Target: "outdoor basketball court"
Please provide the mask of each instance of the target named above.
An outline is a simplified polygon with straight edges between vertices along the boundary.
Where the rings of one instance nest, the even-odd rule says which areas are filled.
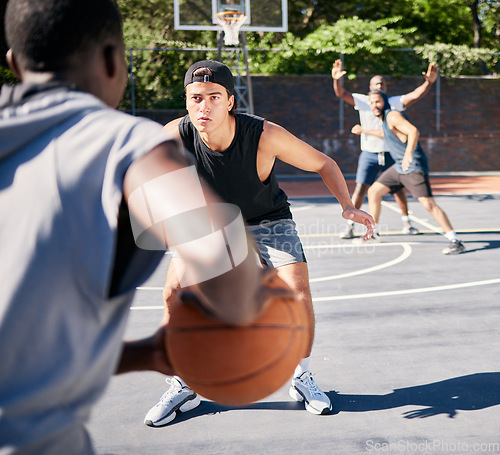
[[[317,454],[410,453],[417,454],[500,453],[500,435],[498,428],[500,413],[500,370],[498,365],[500,314],[497,303],[500,299],[500,175],[456,175],[431,180],[438,200],[468,249],[466,254],[448,257],[440,252],[449,243],[439,233],[434,219],[413,199],[409,199],[414,225],[421,230],[421,236],[400,235],[401,219],[392,197],[385,198],[381,219],[383,237],[381,242],[342,241],[338,236],[344,225],[339,206],[320,180],[282,180],[282,186],[291,198],[292,210],[308,256],[311,286],[317,321],[311,368],[318,384],[332,400],[335,413],[325,416],[311,415],[288,397],[288,383],[267,399],[238,409],[203,400],[199,407],[162,428],[149,428],[142,423],[145,415],[167,389],[163,376],[153,372],[136,373],[115,377],[95,410],[89,426],[99,455],[140,454]],[[175,28],[183,30],[222,30],[228,39],[228,26],[242,26],[241,31],[287,31],[287,0],[174,0]],[[136,338],[150,335],[160,322],[163,308],[161,291],[169,259],[168,254],[156,273],[135,295],[126,336]],[[251,89],[239,73],[237,93],[243,102]],[[235,28],[232,39],[239,39]]]
[[[316,181],[283,181],[282,185],[292,198],[292,209],[307,253],[316,317],[316,337],[311,363],[318,384],[332,400],[335,412],[325,416],[311,415],[288,397],[288,384],[267,399],[244,407],[232,408],[204,400],[199,407],[162,428],[150,428],[143,424],[143,417],[167,389],[162,375],[150,372],[129,374],[113,378],[104,396],[94,409],[90,430],[99,454],[343,454],[384,453],[445,454],[500,453],[500,369],[498,360],[500,316],[500,194],[500,175],[433,178],[437,202],[446,212],[468,251],[459,256],[445,256],[440,252],[448,243],[437,231],[437,224],[415,199],[408,199],[414,225],[422,231],[421,236],[400,235],[401,220],[392,197],[385,198],[381,218],[384,236],[379,243],[340,240],[338,234],[344,225],[339,206],[333,198],[324,195],[323,185]],[[156,329],[162,314],[161,288],[168,262],[167,255],[160,268],[136,295],[128,324],[127,337],[147,336]]]

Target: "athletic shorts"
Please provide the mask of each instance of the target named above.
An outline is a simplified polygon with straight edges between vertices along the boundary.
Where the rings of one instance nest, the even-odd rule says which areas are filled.
[[[379,153],[368,152],[366,151],[361,151],[358,160],[358,165],[356,175],[356,182],[359,183],[369,185],[373,184],[379,174],[383,172],[394,164],[394,161],[389,152],[381,152],[382,157],[379,157]]]
[[[415,198],[424,197],[433,197],[432,192],[428,176],[428,174],[418,171],[414,171],[408,174],[401,174],[393,167],[391,167],[382,174],[376,181],[386,186],[390,189],[391,194],[405,187]]]
[[[297,231],[295,221],[288,219],[282,219],[274,221],[263,222],[258,225],[247,226],[247,231],[255,241],[261,263],[266,266],[275,268],[286,265],[299,262],[306,262],[304,251]]]

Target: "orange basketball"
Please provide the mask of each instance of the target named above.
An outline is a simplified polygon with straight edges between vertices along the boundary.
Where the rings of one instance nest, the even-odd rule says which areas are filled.
[[[170,360],[177,374],[195,391],[202,396],[219,403],[229,405],[242,405],[262,399],[276,391],[290,379],[296,366],[306,355],[309,337],[309,331],[307,315],[303,304],[292,298],[274,298],[258,319],[246,326],[232,326],[209,318],[192,305],[179,303],[170,308],[170,318],[167,331],[166,342]],[[282,281],[274,277],[270,286],[287,287]]]

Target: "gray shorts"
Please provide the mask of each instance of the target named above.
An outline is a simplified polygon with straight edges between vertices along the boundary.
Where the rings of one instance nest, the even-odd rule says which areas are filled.
[[[423,197],[428,198],[433,197],[432,191],[429,180],[428,174],[418,171],[414,171],[407,174],[399,174],[395,168],[391,167],[382,174],[377,180],[377,181],[390,189],[391,195],[403,188],[407,189],[413,197],[418,198]]]
[[[275,268],[286,265],[299,262],[306,262],[306,260],[301,242],[296,229],[296,225],[294,221],[289,219],[281,219],[275,221],[263,222],[258,225],[251,226],[247,226],[247,231],[255,241],[261,263],[266,266]]]

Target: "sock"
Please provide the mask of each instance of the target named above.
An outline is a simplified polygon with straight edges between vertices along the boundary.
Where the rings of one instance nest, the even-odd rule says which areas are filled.
[[[408,215],[406,216],[402,216],[401,218],[403,222],[404,223],[408,223],[409,225],[410,221],[410,217]]]
[[[374,229],[374,235],[379,235],[379,225],[380,224],[376,223]]]
[[[350,220],[347,221],[348,225],[352,227],[354,225],[354,221]]]
[[[299,364],[296,368],[293,375],[296,378],[303,374],[304,372],[309,370],[309,367],[310,357],[306,357],[308,358],[303,358]]]
[[[444,234],[447,239],[451,241],[456,240],[458,240],[456,233],[454,230],[451,230]]]

